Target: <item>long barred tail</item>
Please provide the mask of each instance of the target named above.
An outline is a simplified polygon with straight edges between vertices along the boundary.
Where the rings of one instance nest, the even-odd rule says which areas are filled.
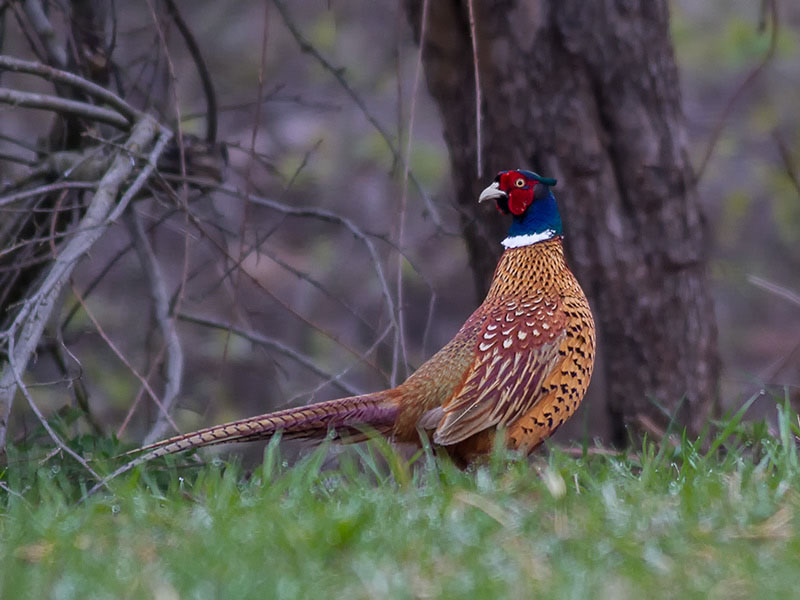
[[[335,430],[340,438],[345,431],[357,434],[359,426],[367,426],[385,434],[394,424],[398,408],[398,404],[387,391],[328,401],[301,407],[292,408],[227,423],[176,436],[132,451],[127,454],[141,454],[134,462],[138,464],[166,455],[190,449],[231,442],[241,442],[268,439],[279,431],[286,437],[295,438],[318,439],[325,438],[330,430]]]
[[[257,416],[203,429],[173,437],[126,453],[140,455],[116,470],[95,485],[83,498],[89,496],[111,479],[141,464],[161,456],[195,448],[230,442],[241,442],[268,439],[280,431],[287,437],[296,438],[324,439],[331,430],[335,430],[338,437],[346,436],[354,440],[362,434],[360,427],[367,427],[382,433],[388,433],[395,423],[399,406],[394,390],[386,390],[369,394],[328,401]]]

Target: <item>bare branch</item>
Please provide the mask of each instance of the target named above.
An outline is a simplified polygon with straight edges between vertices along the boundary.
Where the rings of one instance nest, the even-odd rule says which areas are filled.
[[[261,252],[279,266],[316,289],[322,294],[345,309],[353,318],[358,320],[373,333],[377,333],[373,324],[369,323],[361,314],[344,299],[338,296],[310,274],[298,269],[266,250],[261,249]]]
[[[260,205],[285,214],[297,217],[308,217],[320,220],[325,222],[338,224],[344,227],[366,247],[374,266],[387,307],[390,319],[395,327],[397,327],[395,305],[384,272],[381,262],[374,244],[368,235],[351,220],[328,210],[314,207],[298,207],[285,204],[281,202],[252,194],[247,194],[249,202]],[[193,182],[220,193],[239,198],[243,196],[244,192],[231,186],[219,185],[212,182],[195,180],[194,178],[183,178],[188,182]],[[171,176],[164,179],[173,179]]]
[[[312,389],[301,394],[297,394],[286,402],[287,406],[293,404],[294,400],[301,396],[308,395],[312,396],[327,385],[332,384],[338,384],[338,381],[352,369],[354,365],[351,364],[335,375],[320,383]],[[386,336],[393,330],[390,324],[384,330],[375,340],[371,346],[365,351],[364,356],[367,356],[373,352],[379,346]],[[358,395],[354,394],[351,392],[352,395]]]
[[[158,140],[149,154],[147,158],[147,163],[139,172],[136,178],[125,193],[107,219],[111,223],[115,222],[124,211],[129,203],[141,189],[151,176],[156,168],[159,159],[172,137],[172,132],[162,127]]]
[[[773,137],[778,148],[781,159],[783,163],[786,174],[799,196],[800,194],[800,175],[794,162],[791,152],[780,131],[776,128],[773,132]]]
[[[116,435],[120,439],[135,413],[143,397],[148,391],[148,386],[144,385],[140,385],[134,400],[129,407],[125,417],[117,430]],[[149,382],[154,376],[156,371],[162,360],[166,346],[163,340],[158,351],[152,360],[148,371],[144,377],[144,381]]]
[[[52,428],[37,406],[30,394],[21,378],[16,361],[12,336],[9,346],[9,364],[5,372],[10,371],[14,380],[14,384],[19,387],[26,399],[31,409],[56,445],[63,451],[74,459],[88,471],[96,481],[102,481],[99,475],[89,466],[87,462],[74,451],[65,444]]]
[[[795,292],[780,285],[766,280],[760,277],[753,275],[748,275],[747,278],[748,282],[760,288],[784,299],[800,307],[800,295]]]
[[[96,184],[92,182],[74,181],[64,181],[56,183],[45,185],[30,189],[14,194],[0,196],[0,207],[8,205],[20,200],[48,193],[70,189],[81,189],[88,190],[96,188]]]
[[[422,66],[422,55],[427,26],[427,16],[428,0],[423,0],[420,30],[420,39],[417,56],[413,86],[410,102],[406,152],[403,167],[402,187],[397,239],[398,256],[396,285],[397,293],[397,318],[398,326],[395,338],[395,347],[400,349],[406,374],[408,373],[408,366],[407,350],[405,340],[405,317],[404,312],[402,267],[404,259],[403,250],[403,243],[406,215],[409,169],[412,148],[414,119],[416,112],[416,103]],[[398,360],[393,361],[393,375],[392,382],[394,385],[397,368]]]
[[[349,219],[327,210],[311,207],[295,207],[273,200],[248,194],[249,200],[255,204],[267,207],[285,214],[302,217],[310,217],[329,222],[340,224],[350,231],[352,235],[361,241],[368,250],[383,293],[391,321],[397,328],[396,314],[394,302],[386,280],[381,262],[374,244],[364,232],[354,223]],[[223,185],[216,190],[223,191]],[[236,195],[241,195],[237,190]]]
[[[97,286],[114,266],[121,259],[133,248],[133,244],[129,243],[117,252],[94,277],[82,291],[83,298],[88,298]],[[68,327],[75,315],[81,307],[81,303],[76,301],[64,318],[60,326],[61,330]],[[177,210],[173,209],[162,216],[148,227],[148,231],[164,222],[170,216]]]
[[[92,412],[89,402],[89,394],[82,376],[83,372],[83,367],[78,358],[68,347],[64,341],[62,328],[56,324],[54,335],[56,339],[49,349],[52,359],[61,373],[63,378],[67,381],[67,385],[72,394],[75,403],[81,410],[84,418],[95,434],[101,437],[105,435],[103,427]],[[67,359],[75,363],[78,368],[77,374],[71,374]],[[55,312],[61,313],[60,309]]]
[[[148,286],[154,309],[154,314],[166,346],[166,358],[165,387],[157,420],[143,442],[148,444],[162,437],[169,424],[168,417],[181,389],[184,362],[182,345],[175,324],[175,320],[170,314],[170,301],[162,271],[137,212],[133,211],[129,213],[128,226],[131,233],[136,251],[148,282]]]
[[[800,340],[797,340],[790,350],[779,357],[761,371],[757,378],[761,385],[772,383],[773,381],[787,365],[791,363],[800,349]]]
[[[229,324],[194,316],[178,313],[178,318],[191,322],[228,331],[249,340],[254,343],[267,345],[297,360],[319,375],[328,377],[331,383],[338,386],[351,395],[359,395],[358,391],[339,381],[347,369],[336,375],[327,374],[317,367],[313,363],[292,349],[275,340],[251,332],[247,332],[236,328]],[[102,479],[85,494],[79,501],[80,504],[113,479],[129,471],[144,462],[141,456],[121,466]],[[390,331],[388,327],[375,342],[368,352],[371,352]]]
[[[334,375],[318,367],[312,359],[275,339],[261,334],[236,327],[231,324],[211,319],[183,313],[178,313],[177,317],[182,320],[205,326],[227,331],[253,343],[274,350],[295,361],[322,378],[328,380],[348,395],[359,395],[360,391],[339,380],[342,374]]]
[[[102,326],[94,315],[89,309],[82,296],[73,285],[72,291],[75,296],[97,331],[99,335],[117,357],[139,381],[150,396],[159,409],[176,432],[180,432],[177,426],[174,422],[158,396],[146,378],[140,374],[106,333]]]
[[[7,88],[0,88],[0,103],[10,104],[14,106],[44,110],[79,116],[92,120],[112,125],[122,129],[128,129],[130,124],[126,118],[116,111],[78,101],[66,99],[51,95],[18,91]]]
[[[256,287],[271,297],[287,311],[312,328],[333,341],[346,351],[359,358],[365,365],[379,374],[388,382],[388,378],[377,364],[363,359],[362,355],[337,336],[319,325],[311,321],[300,313],[265,286],[261,280],[243,268],[242,272]],[[237,260],[227,252],[229,251],[210,235],[204,226],[203,222],[191,213],[187,211],[187,216],[192,224],[230,261]],[[194,178],[188,178],[188,180],[202,186],[239,197],[241,193],[233,188],[229,188]],[[165,175],[163,179],[175,179]]]
[[[358,311],[342,298],[338,296],[310,274],[299,269],[284,261],[264,247],[264,243],[272,234],[274,230],[270,230],[262,234],[256,234],[256,239],[238,258],[225,268],[221,275],[221,279],[229,278],[232,271],[241,268],[245,260],[255,253],[268,257],[279,266],[316,289],[322,294],[345,309],[351,316],[359,321],[373,333],[377,333],[374,325],[367,321]],[[225,235],[236,235],[229,230],[219,227]],[[213,288],[217,287],[221,282],[221,280],[213,284]],[[431,288],[429,282],[425,281],[426,285]],[[206,267],[199,267],[200,271]],[[416,269],[412,263],[412,268]]]
[[[39,341],[56,303],[57,298],[80,258],[90,250],[110,225],[109,218],[121,187],[136,165],[135,156],[152,143],[160,127],[151,117],[146,117],[135,125],[123,151],[119,152],[101,181],[73,237],[66,242],[36,291],[22,306],[8,329],[0,334],[0,339],[5,338],[9,351],[9,364],[5,366],[0,374],[0,449],[5,447],[8,419],[16,390],[18,375],[17,370],[24,371]]]
[[[29,151],[37,156],[42,156],[44,153],[41,148],[37,147],[35,144],[29,143],[24,140],[21,140],[11,136],[0,133],[0,140],[6,141],[14,145]]]
[[[336,80],[361,111],[367,120],[383,138],[395,161],[405,167],[405,161],[388,133],[369,110],[364,101],[350,85],[343,75],[344,70],[333,65],[303,36],[290,16],[286,7],[281,0],[273,0],[287,28],[296,41],[302,52],[312,55]],[[434,223],[439,230],[448,233],[444,228],[438,210],[413,174],[409,170],[409,178],[417,192],[424,201]]]
[[[712,132],[704,155],[695,173],[695,182],[699,181],[703,175],[721,134],[735,104],[744,92],[759,76],[771,62],[776,50],[779,28],[779,22],[776,0],[765,0],[765,5],[768,5],[772,24],[768,49],[761,61],[753,68],[735,90],[729,99]]]
[[[255,149],[257,137],[260,126],[262,112],[261,108],[263,95],[269,19],[269,4],[263,3],[263,20],[261,40],[261,49],[258,73],[257,105],[259,108],[255,112],[250,134],[250,151],[248,155],[248,160],[245,166],[244,182],[248,193],[252,192],[254,186],[252,177],[253,167],[258,159]],[[235,310],[240,320],[249,323],[249,317],[241,311],[238,300],[242,270],[237,268],[232,277],[222,280],[230,282],[229,291],[234,302]],[[247,194],[244,200],[239,232],[239,237],[243,242],[246,238],[246,226],[251,218],[251,207]],[[245,244],[240,244],[236,263],[241,264],[245,257]],[[223,360],[226,360],[229,348],[230,332],[226,337],[223,355]]]
[[[38,0],[24,0],[23,7],[26,15],[31,25],[36,32],[47,53],[49,60],[54,64],[60,68],[66,68],[67,64],[67,57],[65,48],[59,43],[56,37],[55,31],[40,1]]]
[[[26,486],[22,493],[12,489],[4,482],[0,480],[0,489],[3,489],[7,493],[16,497],[24,503],[29,507],[31,506],[23,494],[30,486]],[[0,19],[1,21],[1,14]]]
[[[86,182],[91,182],[92,188],[96,187],[96,182],[101,178],[108,168],[113,157],[106,150],[106,145],[116,148],[121,146],[102,139],[103,144],[90,146],[80,151],[72,150],[59,151],[53,152],[44,157],[22,176],[5,184],[0,187],[0,195],[16,190],[22,190],[27,186],[44,179],[49,180],[53,179]],[[0,205],[6,204],[8,196],[0,196]]]
[[[33,167],[37,164],[35,161],[22,157],[4,152],[0,152],[0,161],[4,161],[11,162],[24,165],[29,167]]]
[[[476,130],[477,179],[483,176],[482,162],[481,109],[482,101],[478,58],[476,24],[473,5],[474,0],[467,0],[469,18],[470,34],[472,46],[475,90],[475,100],[476,104],[475,108]],[[422,47],[424,30],[422,28],[420,38],[420,48]],[[423,12],[427,6],[427,0],[424,1]]]
[[[183,38],[195,64],[200,78],[207,105],[205,116],[207,120],[206,142],[213,144],[216,140],[218,115],[216,95],[212,79],[198,43],[179,11],[174,0],[165,0],[167,10]]]
[[[142,117],[142,113],[133,107],[124,100],[109,90],[75,74],[48,66],[37,62],[27,61],[0,54],[0,71],[6,70],[37,75],[49,81],[63,83],[70,85],[97,99],[102,101],[112,107],[132,123]]]

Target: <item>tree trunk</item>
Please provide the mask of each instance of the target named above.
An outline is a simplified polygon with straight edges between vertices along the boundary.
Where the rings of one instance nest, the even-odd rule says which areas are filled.
[[[467,0],[429,0],[423,58],[428,87],[441,109],[463,229],[480,294],[486,290],[501,248],[498,243],[507,224],[483,211],[475,201],[480,190],[500,169],[527,168],[560,180],[555,192],[561,204],[570,263],[590,298],[600,333],[601,382],[611,420],[614,443],[626,443],[626,425],[636,426],[644,416],[664,425],[670,412],[692,432],[697,432],[716,407],[718,368],[715,320],[706,273],[706,232],[696,197],[687,151],[677,70],[669,35],[669,15],[666,0],[541,0],[473,1],[482,97],[482,139],[484,172],[477,177],[474,74]],[[409,19],[419,39],[422,0],[406,0]]]

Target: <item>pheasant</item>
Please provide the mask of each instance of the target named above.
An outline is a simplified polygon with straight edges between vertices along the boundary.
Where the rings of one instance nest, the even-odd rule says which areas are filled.
[[[365,429],[374,430],[399,443],[421,444],[420,432],[463,465],[490,451],[500,430],[506,447],[529,454],[572,415],[584,397],[592,373],[595,350],[595,324],[586,297],[565,262],[562,244],[562,222],[551,188],[557,181],[526,170],[501,171],[479,197],[479,202],[494,200],[500,212],[512,215],[512,223],[488,294],[451,341],[425,363],[401,385],[391,389],[269,413],[176,436],[136,450],[141,455],[128,466],[180,451],[227,442],[241,442],[267,439],[280,431],[284,437],[322,440],[330,434],[343,441],[363,439]]]

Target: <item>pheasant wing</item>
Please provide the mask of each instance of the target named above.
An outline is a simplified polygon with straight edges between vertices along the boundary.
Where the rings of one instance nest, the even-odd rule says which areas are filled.
[[[562,307],[560,299],[546,298],[540,296],[529,301],[506,301],[491,308],[477,339],[476,356],[466,375],[462,386],[443,407],[443,417],[432,436],[435,443],[446,445],[457,443],[489,427],[510,424],[528,412],[545,394],[541,383],[562,358],[558,352],[566,333],[567,316]]]

